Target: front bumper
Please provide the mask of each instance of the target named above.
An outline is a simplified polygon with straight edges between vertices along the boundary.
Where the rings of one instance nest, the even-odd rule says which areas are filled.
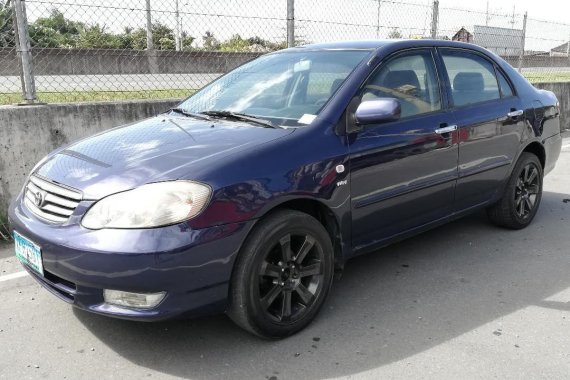
[[[243,242],[254,222],[235,223],[194,230],[185,223],[160,228],[131,230],[89,230],[80,226],[78,217],[72,217],[65,225],[53,225],[42,221],[29,211],[19,197],[10,205],[9,218],[11,228],[40,246],[42,253],[42,261],[45,273],[44,277],[26,268],[37,281],[52,293],[65,301],[88,311],[126,319],[143,320],[161,320],[183,315],[200,315],[221,313],[225,310],[233,264]],[[103,299],[103,289],[112,289],[140,293],[168,292],[165,299],[154,309],[133,309],[106,304]],[[80,214],[89,207],[90,202],[84,202],[75,211]]]

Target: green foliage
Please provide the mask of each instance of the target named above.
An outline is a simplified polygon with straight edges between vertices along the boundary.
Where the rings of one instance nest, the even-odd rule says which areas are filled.
[[[105,25],[84,23],[67,19],[62,12],[54,8],[47,17],[39,18],[29,25],[32,46],[38,48],[73,48],[96,49],[122,49],[145,50],[147,46],[147,34],[145,28],[125,28],[122,33],[114,33],[108,30]],[[183,30],[181,34],[181,41],[182,51],[194,50],[240,52],[261,52],[281,49],[287,47],[285,42],[275,43],[257,36],[246,38],[236,34],[226,41],[219,41],[211,31],[206,31],[202,38],[202,48],[192,47],[196,39]],[[153,45],[156,50],[175,50],[175,31],[167,25],[157,22],[152,25]],[[0,47],[7,46],[13,42],[13,31],[11,13],[11,9],[5,5],[0,5]]]
[[[54,48],[58,47],[67,48],[75,47],[79,38],[80,31],[85,27],[83,23],[66,19],[62,12],[56,9],[52,9],[48,17],[39,18],[33,23],[29,25],[29,30],[32,46],[44,48]]]
[[[105,27],[97,24],[91,26],[84,26],[80,32],[76,46],[78,48],[84,48],[107,49],[111,48],[116,49],[121,48],[121,41],[120,36],[105,32]]]
[[[258,36],[252,37],[246,39],[242,38],[239,34],[234,34],[230,39],[223,42],[219,44],[218,50],[223,51],[230,51],[235,52],[244,51],[257,52],[270,51],[282,49],[286,47],[286,43],[284,42],[280,44],[273,43]]]
[[[206,50],[218,50],[220,47],[220,42],[215,38],[213,33],[207,30],[203,37],[202,35],[203,43],[203,49]]]
[[[0,4],[0,47],[15,47],[15,36],[13,24],[12,12],[11,8],[8,3],[4,4]]]
[[[403,38],[403,36],[399,29],[395,27],[395,28],[392,29],[388,35],[388,38],[391,39],[399,39]]]

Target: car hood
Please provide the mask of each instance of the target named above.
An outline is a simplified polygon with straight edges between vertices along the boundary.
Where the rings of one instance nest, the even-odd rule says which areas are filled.
[[[187,174],[192,179],[192,168],[201,165],[207,165],[221,158],[292,133],[293,129],[270,129],[239,122],[217,120],[211,121],[165,116],[159,116],[126,126],[115,128],[72,144],[52,154],[36,171],[38,175],[82,191],[84,199],[99,199],[107,195],[134,188],[146,183],[180,179]]]

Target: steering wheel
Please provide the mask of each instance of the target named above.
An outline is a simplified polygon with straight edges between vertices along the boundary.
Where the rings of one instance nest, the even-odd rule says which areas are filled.
[[[314,105],[320,107],[321,107],[325,104],[326,104],[329,99],[330,98],[322,98],[315,101]]]

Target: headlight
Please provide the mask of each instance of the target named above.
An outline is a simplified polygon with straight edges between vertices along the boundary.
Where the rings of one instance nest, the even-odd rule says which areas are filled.
[[[111,195],[96,202],[87,212],[80,223],[86,228],[92,229],[113,228],[127,229],[157,227],[182,222],[196,216],[204,209],[211,195],[211,188],[206,185],[190,181],[170,181],[150,184],[131,190]]]

